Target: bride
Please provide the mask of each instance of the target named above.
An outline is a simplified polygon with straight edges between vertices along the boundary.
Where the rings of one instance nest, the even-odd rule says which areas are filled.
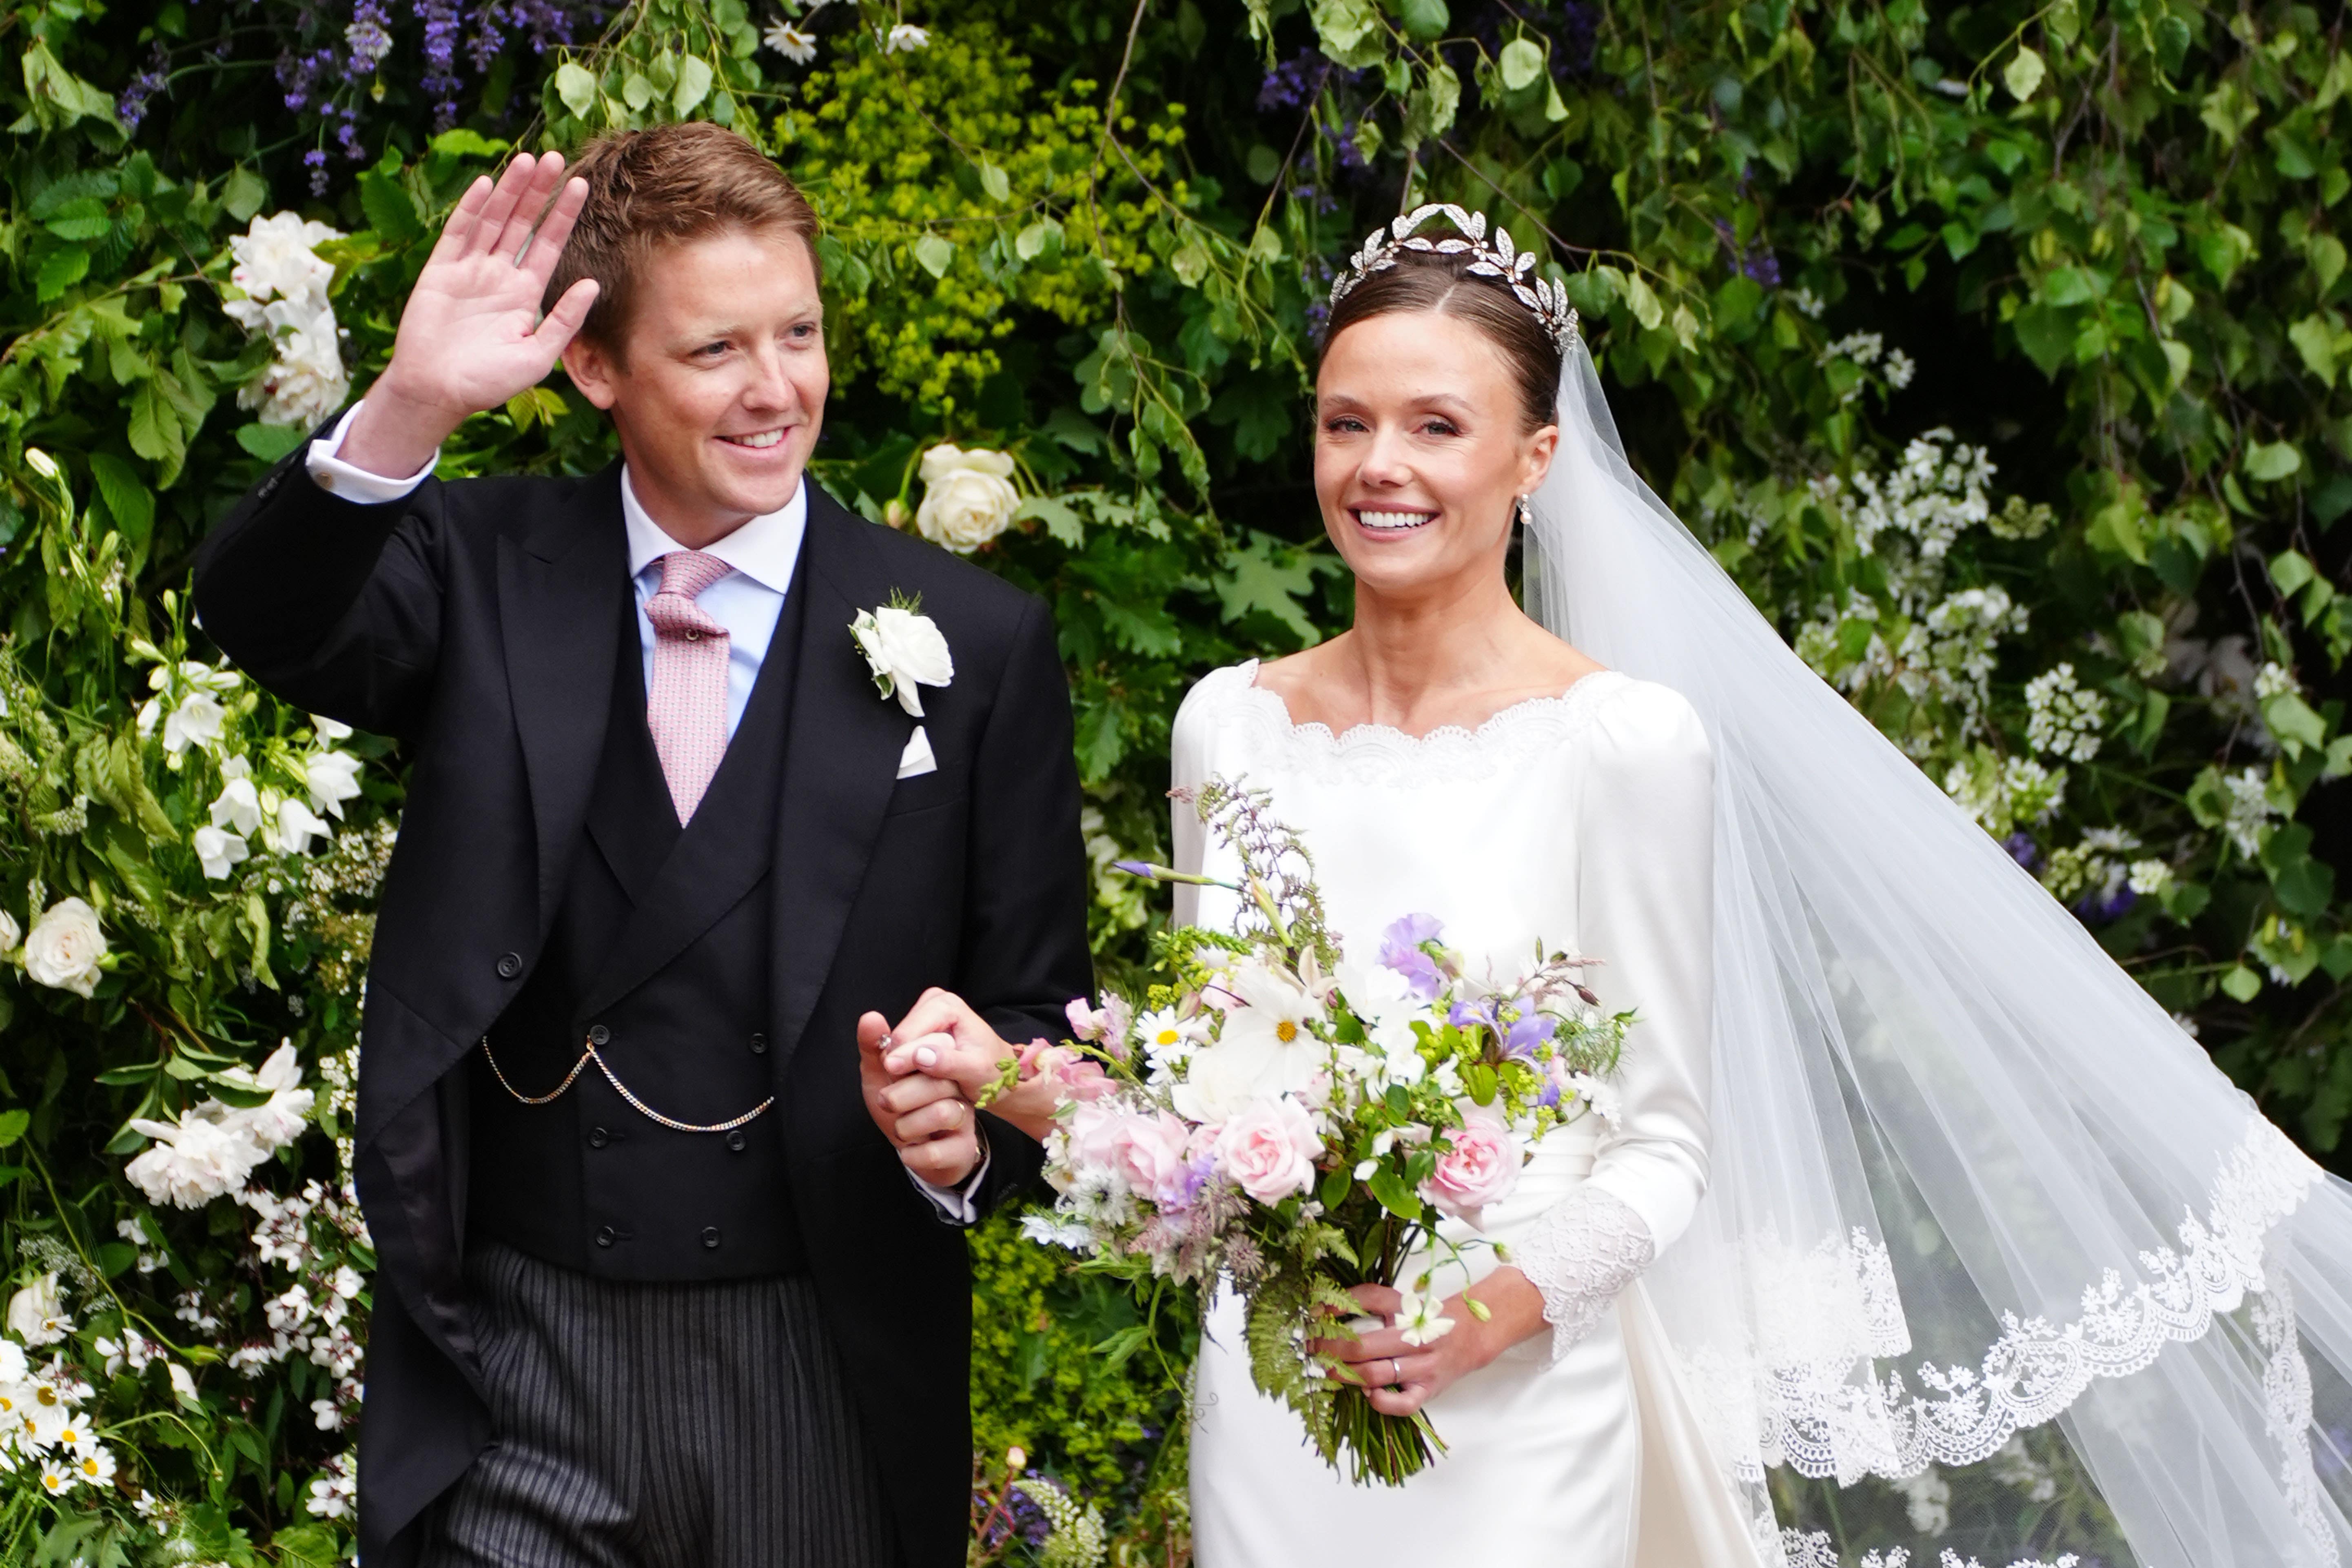
[[[1401,911],[1443,920],[1446,942],[1509,977],[1538,942],[1591,956],[1603,1006],[1635,1010],[1612,1110],[1547,1137],[1507,1200],[1486,1210],[1478,1277],[1444,1279],[1453,1331],[1418,1349],[1391,1326],[1323,1347],[1353,1364],[1385,1412],[1427,1411],[1449,1450],[1399,1489],[1349,1487],[1305,1447],[1296,1417],[1253,1388],[1234,1302],[1212,1310],[1198,1368],[1191,1479],[1202,1568],[1258,1568],[1354,1558],[1568,1568],[1838,1568],[1843,1540],[1780,1527],[1764,1481],[1776,1466],[1844,1487],[1981,1464],[2052,1423],[2132,1559],[2151,1568],[2336,1563],[2346,1545],[2352,1355],[2352,1188],[2320,1173],[2042,889],[1801,662],[1627,466],[1570,311],[1483,216],[1425,206],[1371,237],[1336,288],[1317,382],[1316,487],[1325,528],[1357,580],[1354,628],[1301,655],[1212,672],[1186,698],[1172,741],[1175,784],[1245,776],[1311,847],[1333,929],[1361,957]],[[897,1029],[887,1068],[986,1084],[1005,1047],[955,998],[935,993]],[[1054,1080],[1041,1074],[991,1107],[1033,1135],[1049,1127]],[[1180,869],[1230,875],[1182,805],[1174,818]],[[1228,892],[1182,888],[1177,918],[1222,927]],[[1523,611],[1505,575],[1515,527],[1525,542]],[[1360,1288],[1368,1313],[1393,1310],[1394,1292]]]

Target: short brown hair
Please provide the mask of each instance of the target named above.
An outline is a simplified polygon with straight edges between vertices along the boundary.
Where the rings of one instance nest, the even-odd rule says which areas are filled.
[[[730,231],[788,230],[805,242],[821,282],[822,266],[815,248],[819,224],[811,205],[787,175],[741,135],[709,122],[689,122],[602,135],[587,144],[570,173],[588,182],[588,199],[545,289],[542,309],[550,308],[580,278],[594,278],[601,287],[581,334],[615,356],[623,354],[638,283],[651,257],[670,245]]]
[[[1501,350],[1521,397],[1524,426],[1530,433],[1555,422],[1563,353],[1548,328],[1502,281],[1468,271],[1472,256],[1400,250],[1394,266],[1361,279],[1330,310],[1323,338],[1324,353],[1347,327],[1382,314],[1429,311],[1463,318]]]

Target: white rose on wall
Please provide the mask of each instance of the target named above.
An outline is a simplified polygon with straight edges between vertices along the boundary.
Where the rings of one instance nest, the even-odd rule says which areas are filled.
[[[79,897],[69,897],[56,903],[37,919],[23,943],[26,975],[40,984],[73,992],[86,998],[91,995],[101,973],[100,963],[109,949],[95,910]]]
[[[1011,479],[1015,465],[1007,454],[982,449],[964,451],[949,443],[930,448],[921,459],[919,474],[928,489],[914,518],[920,535],[950,550],[968,554],[990,542],[1009,527],[1021,499]]]
[[[316,247],[345,236],[325,225],[283,212],[253,219],[247,235],[231,237],[232,283],[248,298],[225,302],[224,311],[251,332],[270,337],[277,350],[273,363],[238,393],[239,406],[260,409],[263,424],[314,425],[334,410],[349,394],[348,377],[340,357],[339,331],[328,293],[335,268],[314,252]]]
[[[0,910],[0,952],[10,951],[17,947],[22,940],[22,929],[14,915]]]

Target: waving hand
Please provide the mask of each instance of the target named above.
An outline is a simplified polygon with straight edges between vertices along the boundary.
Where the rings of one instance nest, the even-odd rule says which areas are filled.
[[[470,186],[449,219],[403,311],[391,363],[369,393],[340,454],[346,462],[390,477],[404,477],[423,466],[444,439],[471,415],[499,405],[543,379],[588,315],[599,288],[591,279],[575,282],[541,321],[539,304],[588,194],[584,181],[564,183],[562,154],[551,153],[541,158],[520,153],[494,184],[486,175]]]

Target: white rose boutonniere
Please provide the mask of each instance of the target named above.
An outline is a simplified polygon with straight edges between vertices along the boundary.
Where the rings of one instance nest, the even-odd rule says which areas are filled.
[[[1010,524],[1021,502],[1011,479],[1014,469],[1013,459],[1004,453],[982,449],[962,450],[950,444],[940,444],[925,452],[919,470],[927,490],[915,514],[915,526],[922,537],[960,553],[970,553],[992,542]]]
[[[27,975],[40,984],[73,992],[86,998],[93,994],[109,948],[95,910],[79,897],[68,897],[55,904],[40,916],[24,941],[24,961]]]
[[[850,625],[851,633],[872,672],[877,690],[886,699],[894,698],[909,716],[922,718],[923,710],[918,689],[919,686],[944,688],[953,679],[953,663],[946,640],[929,618],[919,613],[918,603],[895,603],[860,613]]]

